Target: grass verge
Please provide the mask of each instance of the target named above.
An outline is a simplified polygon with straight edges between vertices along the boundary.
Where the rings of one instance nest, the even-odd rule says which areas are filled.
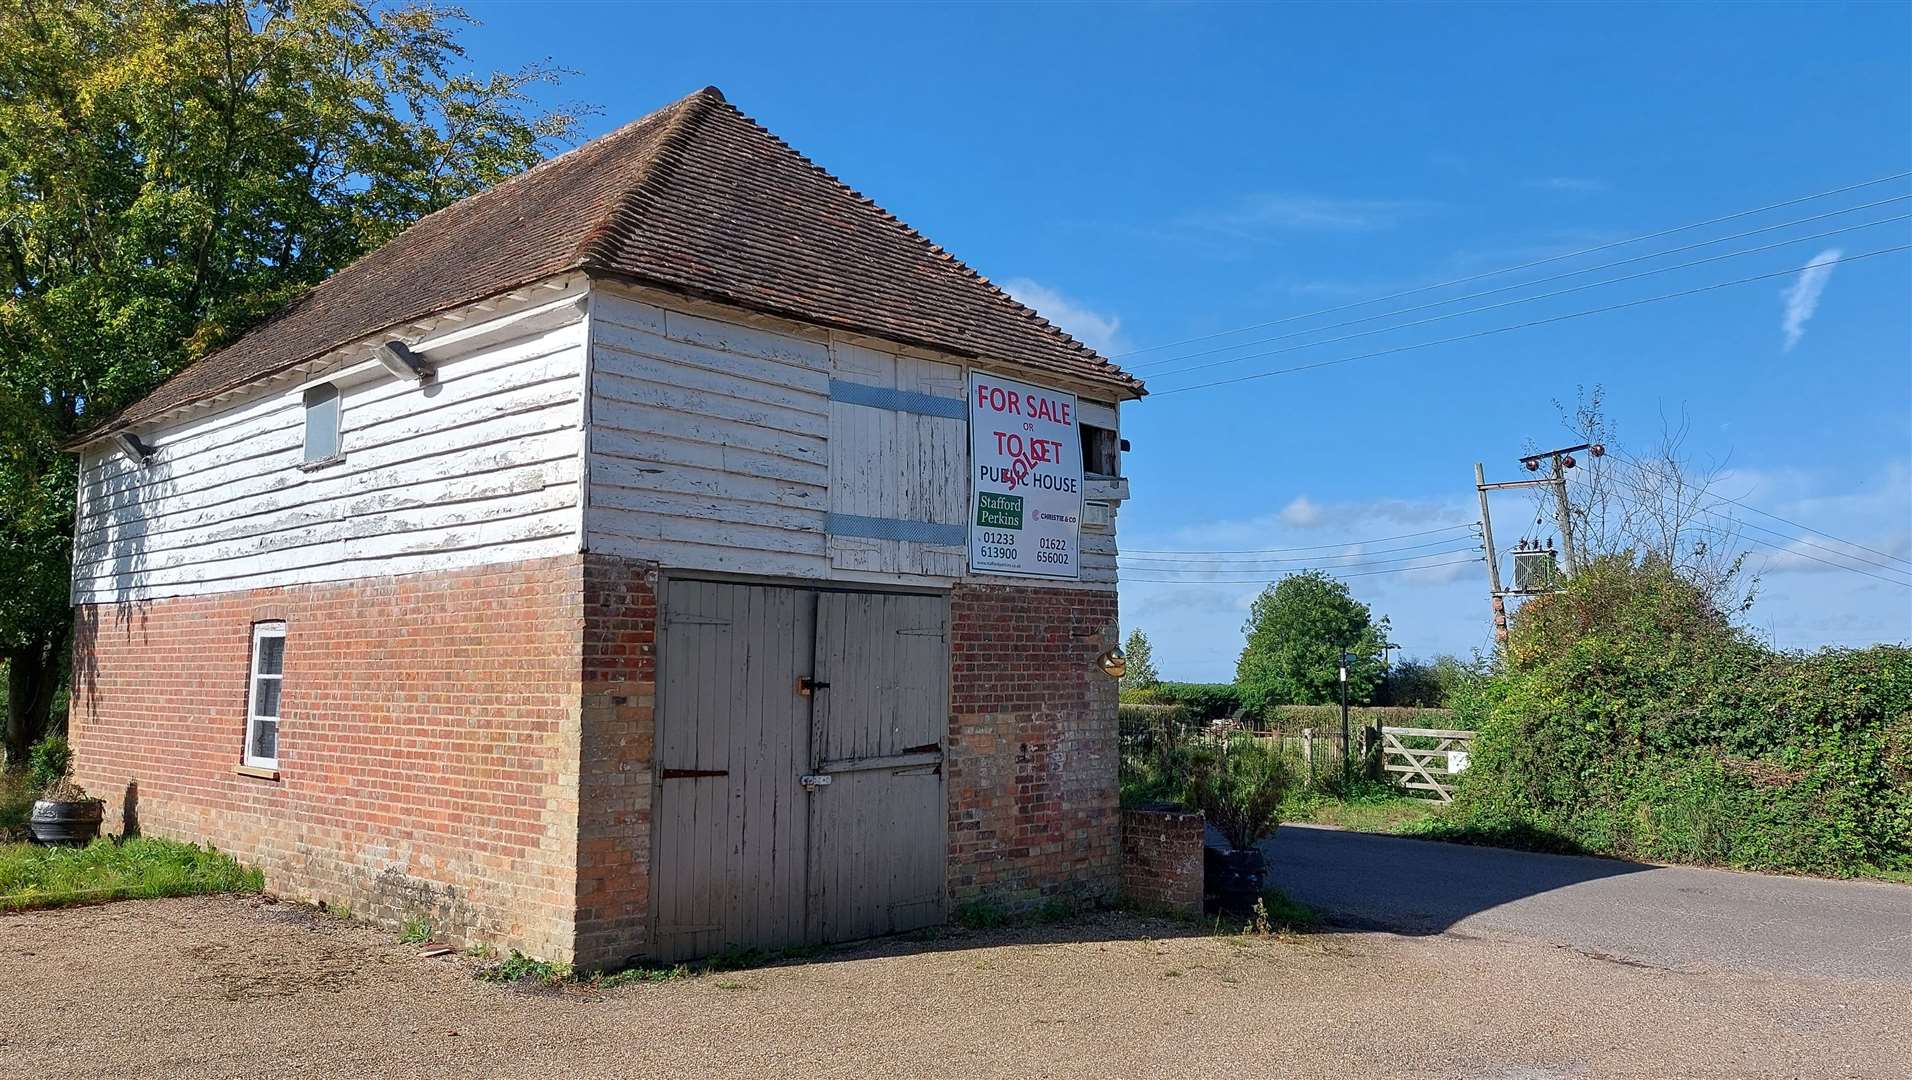
[[[157,838],[136,838],[118,842],[103,838],[81,848],[45,847],[22,843],[0,845],[0,910],[21,910],[125,899],[231,892],[259,892],[263,887],[263,872],[242,866],[225,853]]]
[[[1311,794],[1290,800],[1282,812],[1282,821],[1326,825],[1353,831],[1389,834],[1417,834],[1438,824],[1443,805],[1431,800],[1391,794],[1365,794],[1348,798]]]

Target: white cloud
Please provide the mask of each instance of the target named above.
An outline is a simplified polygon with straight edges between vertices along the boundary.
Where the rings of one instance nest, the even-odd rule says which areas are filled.
[[[1595,178],[1567,176],[1554,176],[1533,182],[1533,186],[1555,191],[1579,193],[1595,193],[1607,191],[1610,186],[1606,181]]]
[[[1368,232],[1391,228],[1405,218],[1426,211],[1430,204],[1416,200],[1347,198],[1288,193],[1263,193],[1246,196],[1225,208],[1185,215],[1183,223],[1199,227],[1237,233],[1260,232],[1273,230],[1292,231]]]
[[[1123,520],[1122,614],[1125,626],[1139,625],[1148,633],[1164,677],[1230,680],[1242,643],[1242,625],[1249,605],[1265,586],[1306,566],[1341,567],[1353,595],[1393,619],[1394,636],[1412,656],[1428,657],[1444,651],[1465,655],[1489,639],[1484,571],[1470,530],[1442,528],[1477,516],[1470,500],[1441,498],[1319,499],[1298,495],[1254,517],[1207,520],[1153,529],[1144,524],[1168,525],[1125,509]]]
[[[1807,322],[1813,317],[1833,270],[1843,254],[1841,249],[1833,248],[1820,253],[1800,272],[1794,283],[1780,293],[1785,304],[1782,325],[1786,340],[1785,348],[1789,351],[1796,346],[1803,336]]]
[[[1299,528],[1313,528],[1321,525],[1325,517],[1322,506],[1304,495],[1294,499],[1281,510],[1279,516],[1282,523]]]
[[[1105,356],[1115,355],[1128,350],[1128,344],[1121,335],[1121,321],[1119,317],[1094,310],[1041,283],[1025,278],[1015,278],[1000,284],[1004,290],[1054,324]]]

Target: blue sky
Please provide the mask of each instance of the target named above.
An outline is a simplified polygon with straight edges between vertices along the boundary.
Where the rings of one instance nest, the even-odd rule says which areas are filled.
[[[555,96],[599,107],[595,135],[706,84],[860,190],[1077,334],[1114,355],[1417,288],[1912,170],[1912,8],[1902,5],[1281,6],[676,6],[473,4],[472,58],[489,67],[547,58],[577,72]],[[1515,478],[1521,452],[1568,441],[1552,402],[1603,385],[1621,446],[1636,454],[1659,437],[1664,417],[1690,426],[1687,451],[1725,469],[1721,491],[1762,509],[1872,548],[1862,557],[1912,581],[1912,258],[1906,252],[1854,258],[1912,241],[1905,219],[1586,291],[1335,343],[1309,343],[1910,213],[1905,200],[1530,288],[1329,331],[1318,328],[1904,195],[1912,181],[1889,183],[1571,260],[1331,315],[1126,357],[1156,390],[1343,357],[1807,265],[1824,264],[1802,282],[1795,274],[1601,315],[1211,389],[1157,394],[1125,414],[1134,497],[1119,517],[1123,549],[1222,550],[1304,547],[1363,563],[1338,545],[1476,520],[1471,467]],[[1746,530],[1751,567],[1764,572],[1750,623],[1786,648],[1912,638],[1912,590],[1803,559],[1849,549],[1803,534],[1820,548]],[[1143,626],[1167,676],[1208,680],[1231,676],[1253,582],[1126,582],[1121,593],[1124,627]],[[1389,617],[1407,655],[1465,654],[1489,641],[1483,566],[1474,564],[1348,578],[1355,594]],[[1538,527],[1528,501],[1507,495],[1493,504],[1502,545]],[[1316,328],[1308,335],[1177,361],[1191,352]],[[1280,349],[1293,350],[1175,377],[1167,370]],[[1783,534],[1793,527],[1735,508],[1733,514]],[[1365,551],[1441,539],[1440,535],[1368,544]]]

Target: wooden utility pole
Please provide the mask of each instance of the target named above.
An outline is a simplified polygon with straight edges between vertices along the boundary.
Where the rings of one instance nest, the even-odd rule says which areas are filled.
[[[1507,638],[1507,620],[1504,597],[1502,589],[1489,507],[1488,488],[1485,481],[1483,464],[1477,463],[1475,468],[1477,492],[1479,499],[1482,532],[1490,585],[1490,596],[1496,645],[1504,645]]]
[[[1556,501],[1557,526],[1561,536],[1566,571],[1569,578],[1577,572],[1576,550],[1572,530],[1572,519],[1565,472],[1564,452],[1556,452],[1552,455],[1553,477]]]

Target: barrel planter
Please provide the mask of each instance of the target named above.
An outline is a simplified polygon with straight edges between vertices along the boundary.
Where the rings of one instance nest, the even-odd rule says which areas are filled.
[[[1264,853],[1256,848],[1239,849],[1208,847],[1205,852],[1206,891],[1214,897],[1217,909],[1223,913],[1245,917],[1250,915],[1265,890],[1267,869]]]
[[[104,815],[103,800],[89,799],[81,801],[59,801],[39,800],[34,803],[29,820],[29,829],[34,840],[43,844],[87,844],[99,834]]]

